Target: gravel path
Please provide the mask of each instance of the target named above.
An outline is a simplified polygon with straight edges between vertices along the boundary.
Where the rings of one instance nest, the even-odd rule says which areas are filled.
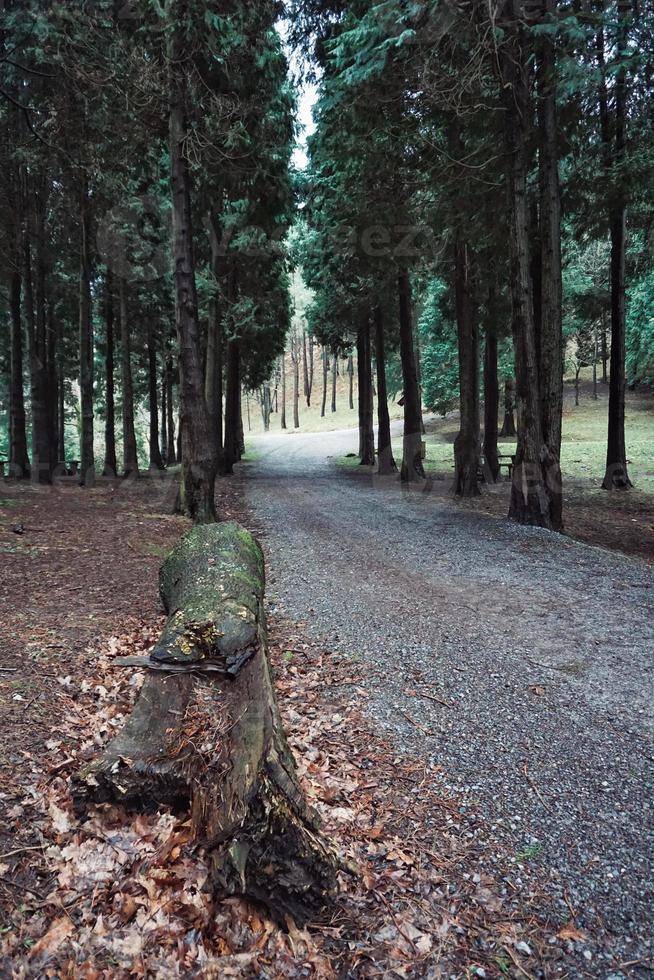
[[[352,657],[371,696],[366,706],[376,723],[396,740],[397,747],[438,760],[444,784],[484,810],[499,847],[516,855],[529,874],[537,874],[566,922],[571,906],[589,937],[581,952],[579,976],[600,977],[645,976],[654,966],[652,857],[654,581],[651,570],[636,561],[556,535],[473,513],[440,494],[425,494],[337,468],[329,457],[356,451],[356,432],[268,436],[256,440],[257,461],[248,465],[247,500],[264,531],[270,566],[269,600],[294,620],[306,621],[312,637]],[[404,693],[405,689],[436,695],[448,704]],[[640,961],[617,970],[616,962]]]

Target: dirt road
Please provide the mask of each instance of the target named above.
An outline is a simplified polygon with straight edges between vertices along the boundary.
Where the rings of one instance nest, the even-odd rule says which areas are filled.
[[[360,683],[370,693],[366,710],[399,748],[436,759],[443,784],[458,791],[483,813],[498,848],[516,855],[516,880],[532,881],[550,895],[562,920],[571,919],[586,935],[580,976],[633,976],[652,964],[652,857],[654,581],[651,569],[639,562],[556,535],[476,514],[440,493],[405,492],[396,484],[337,467],[332,458],[356,451],[356,431],[335,433],[270,435],[256,439],[256,460],[248,464],[243,487],[269,552],[271,606],[297,620],[306,621],[311,635],[354,659]],[[636,960],[622,972],[615,963]]]

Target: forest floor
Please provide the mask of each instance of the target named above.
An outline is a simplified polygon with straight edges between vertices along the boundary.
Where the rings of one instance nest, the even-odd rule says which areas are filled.
[[[653,643],[651,576],[642,564],[463,511],[447,501],[416,496],[337,469],[323,456],[347,451],[349,435],[262,439],[252,461],[234,479],[218,482],[220,516],[237,516],[261,536],[268,557],[271,648],[282,712],[307,792],[341,850],[360,870],[342,878],[342,893],[322,921],[281,932],[261,912],[243,901],[212,902],[202,888],[207,875],[202,852],[190,846],[185,823],[168,815],[134,816],[102,808],[81,820],[71,810],[69,778],[116,731],[134,699],[142,676],[111,665],[115,656],[148,648],[162,625],[156,577],[161,558],[188,525],[170,514],[171,483],[146,479],[82,491],[69,480],[52,490],[0,485],[1,605],[0,726],[0,976],[102,977],[638,977],[654,968],[650,945],[652,897],[647,871],[647,827],[651,804],[651,704],[645,655]]]

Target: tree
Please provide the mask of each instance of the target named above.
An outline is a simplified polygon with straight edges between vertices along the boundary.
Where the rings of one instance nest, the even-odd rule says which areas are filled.
[[[507,33],[501,52],[500,64],[504,98],[508,204],[510,224],[511,272],[510,278],[518,410],[517,445],[514,465],[509,517],[521,523],[533,524],[557,530],[562,526],[560,485],[550,484],[550,476],[557,464],[543,438],[539,376],[539,357],[530,274],[529,215],[527,188],[529,131],[528,124],[531,107],[528,74],[530,51],[529,39],[523,23],[521,5],[517,0],[512,0],[506,5],[507,17],[504,26]]]
[[[116,446],[115,439],[115,406],[114,373],[114,302],[111,273],[107,273],[104,280],[105,341],[106,345],[105,354],[105,454],[103,476],[116,476],[117,472]]]
[[[167,56],[167,66],[169,93],[169,134],[170,176],[173,224],[173,253],[175,288],[175,312],[179,351],[180,387],[180,420],[182,444],[182,471],[180,489],[180,506],[194,521],[201,523],[215,520],[214,485],[217,465],[216,448],[212,441],[209,417],[204,396],[199,340],[198,311],[191,206],[191,174],[186,154],[188,137],[186,61],[191,40],[188,32],[189,0],[169,0],[168,23],[170,34]]]
[[[397,465],[394,458],[392,447],[386,375],[384,325],[382,307],[378,304],[374,310],[375,334],[375,357],[377,376],[378,442],[378,475],[388,475],[397,472]]]
[[[628,489],[631,485],[627,469],[625,438],[625,361],[626,315],[625,271],[626,253],[626,189],[619,173],[624,163],[626,143],[627,109],[627,82],[628,24],[631,6],[629,0],[617,0],[617,26],[616,37],[617,59],[614,100],[615,105],[613,122],[609,117],[609,111],[604,50],[604,28],[600,27],[597,38],[598,61],[600,70],[600,118],[606,172],[617,171],[618,177],[613,188],[609,209],[609,219],[611,246],[610,268],[611,272],[611,350],[607,452],[605,473],[602,485],[604,489]]]

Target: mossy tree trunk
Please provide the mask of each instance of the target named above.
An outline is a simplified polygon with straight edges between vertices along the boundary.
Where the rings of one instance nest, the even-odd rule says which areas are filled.
[[[320,836],[316,816],[308,809],[299,786],[293,758],[285,738],[275,698],[267,650],[265,614],[263,609],[264,563],[260,547],[247,531],[234,522],[198,526],[184,536],[160,569],[160,591],[169,619],[150,658],[125,658],[126,665],[147,661],[148,675],[130,719],[105,752],[78,775],[75,786],[76,805],[82,810],[91,802],[114,802],[132,808],[151,810],[166,805],[189,811],[197,841],[205,846],[210,854],[215,891],[221,895],[243,894],[264,903],[278,920],[289,914],[302,923],[317,911],[334,888],[336,860],[330,847]]]

